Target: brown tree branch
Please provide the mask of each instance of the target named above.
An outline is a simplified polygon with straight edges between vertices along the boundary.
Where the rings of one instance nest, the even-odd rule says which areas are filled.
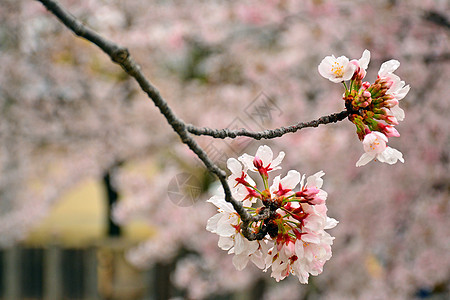
[[[231,203],[233,207],[240,216],[246,226],[243,229],[244,236],[250,240],[256,239],[256,235],[251,232],[247,225],[252,221],[252,216],[247,212],[240,201],[236,201],[232,196],[231,191],[226,179],[226,173],[211,161],[205,152],[192,138],[187,131],[185,123],[175,115],[157,89],[150,82],[141,71],[140,67],[131,56],[126,48],[107,40],[91,29],[85,26],[78,20],[55,1],[51,0],[36,0],[40,2],[52,13],[67,27],[77,35],[95,44],[104,52],[116,63],[124,69],[126,73],[133,77],[138,83],[141,88],[149,97],[159,109],[173,129],[179,136],[182,142],[188,146],[199,158],[203,162],[207,169],[218,177],[223,187],[225,194],[225,200]]]
[[[348,115],[348,111],[344,109],[344,111],[326,116],[321,117],[315,120],[307,122],[300,122],[296,124],[290,126],[277,128],[278,129],[270,129],[262,131],[252,132],[254,131],[249,131],[243,128],[238,130],[222,129],[212,129],[204,127],[200,128],[190,124],[187,124],[186,129],[191,133],[197,135],[206,135],[222,139],[227,138],[234,138],[238,136],[244,136],[253,138],[258,140],[263,139],[271,139],[275,138],[280,137],[287,133],[293,133],[301,129],[309,127],[317,127],[322,124],[334,123],[345,119]]]

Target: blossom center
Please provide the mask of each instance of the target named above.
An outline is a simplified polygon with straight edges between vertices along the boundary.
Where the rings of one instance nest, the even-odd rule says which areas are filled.
[[[337,62],[334,62],[331,69],[331,72],[337,76],[335,77],[343,77],[344,72],[343,68],[344,69],[342,65]]]
[[[370,145],[370,149],[372,150],[376,150],[380,145],[380,143],[378,139],[377,139]]]

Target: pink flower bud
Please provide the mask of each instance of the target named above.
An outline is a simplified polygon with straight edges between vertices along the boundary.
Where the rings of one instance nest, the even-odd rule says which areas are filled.
[[[391,108],[399,104],[399,101],[396,99],[392,99],[384,101],[384,106],[388,108]]]
[[[387,89],[388,89],[392,86],[394,82],[390,79],[385,77],[386,78],[382,78],[381,83],[382,88]]]
[[[314,205],[320,205],[325,203],[325,200],[321,198],[317,197],[315,197],[310,201],[308,202],[309,204]]]
[[[363,94],[364,97],[370,98],[371,97],[371,93],[368,91],[364,91]]]
[[[382,114],[381,115],[387,116],[385,115],[389,115],[389,113],[390,113],[388,109],[384,107],[381,108],[375,112]]]
[[[399,123],[396,117],[392,116],[393,115],[389,115],[385,117],[386,121],[387,122],[394,125],[398,125]]]
[[[399,137],[400,135],[398,131],[392,126],[388,126],[390,125],[383,127],[383,133],[388,137]]]
[[[306,200],[310,200],[314,198],[319,192],[319,189],[312,187],[311,188],[307,188],[301,191],[296,193],[296,196],[305,198]]]
[[[365,89],[369,88],[370,87],[370,83],[366,81],[362,83],[362,87]]]

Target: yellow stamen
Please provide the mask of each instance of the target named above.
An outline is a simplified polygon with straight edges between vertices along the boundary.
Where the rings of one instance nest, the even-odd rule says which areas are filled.
[[[342,77],[344,72],[343,70],[343,66],[338,63],[339,62],[334,62],[331,69],[332,73],[333,73],[337,76],[335,77]]]

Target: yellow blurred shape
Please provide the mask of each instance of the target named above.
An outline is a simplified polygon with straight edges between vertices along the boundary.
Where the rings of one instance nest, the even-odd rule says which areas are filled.
[[[79,247],[92,245],[102,239],[106,238],[107,214],[107,208],[104,188],[100,181],[92,179],[88,179],[81,182],[70,190],[58,200],[44,220],[35,228],[30,233],[25,243],[36,245],[44,245],[50,243],[56,243],[68,246],[75,246]],[[131,240],[139,241],[151,236],[153,232],[149,226],[143,222],[132,222],[131,224],[123,227],[124,237]]]
[[[122,227],[123,229],[123,234],[125,238],[126,236],[128,240],[133,241],[137,241],[137,242],[145,240],[152,236],[156,233],[155,229],[154,229],[144,221],[133,221],[128,224],[127,225]]]
[[[88,179],[79,183],[79,184],[70,190],[58,200],[42,223],[29,234],[27,242],[34,244],[44,244],[52,242],[59,243],[72,246],[85,244],[93,240],[98,239],[103,236],[106,229],[106,203],[104,194],[101,184],[92,179]]]
[[[374,278],[380,278],[383,274],[383,268],[379,261],[373,254],[370,254],[366,256],[365,263],[366,268],[369,274]]]

